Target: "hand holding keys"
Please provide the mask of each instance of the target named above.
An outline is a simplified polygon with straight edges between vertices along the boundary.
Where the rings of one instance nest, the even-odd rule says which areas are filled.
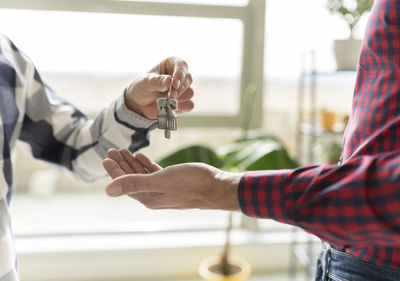
[[[174,82],[173,78],[168,92],[167,98],[161,98],[157,99],[158,115],[157,113],[158,121],[158,128],[161,129],[165,130],[165,137],[169,139],[170,137],[170,131],[173,130],[177,130],[177,116],[174,111],[175,110],[177,109],[178,105],[178,101],[175,99],[170,99],[170,93],[172,89],[172,86]]]

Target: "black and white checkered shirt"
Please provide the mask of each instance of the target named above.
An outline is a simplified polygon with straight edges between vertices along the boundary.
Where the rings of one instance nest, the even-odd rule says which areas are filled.
[[[154,122],[143,117],[131,111],[125,106],[123,95],[111,103],[109,107],[102,110],[94,120],[89,119],[75,107],[65,100],[58,96],[47,86],[43,82],[33,64],[26,55],[20,52],[8,38],[0,35],[0,170],[0,234],[0,281],[14,281],[18,279],[15,267],[16,263],[16,258],[10,226],[10,219],[8,207],[13,191],[12,166],[10,155],[17,139],[29,144],[34,157],[64,166],[85,180],[90,180],[106,175],[101,163],[104,158],[108,149],[126,147],[133,151],[148,145],[148,134]]]

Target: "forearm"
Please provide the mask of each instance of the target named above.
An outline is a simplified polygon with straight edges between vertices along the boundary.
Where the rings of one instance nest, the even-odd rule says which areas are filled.
[[[333,244],[342,245],[366,245],[370,244],[387,245],[400,245],[400,152],[377,156],[367,156],[352,160],[340,166],[328,166],[306,167],[294,170],[254,172],[243,176],[239,185],[239,199],[242,210],[248,215],[263,218],[271,218],[281,222],[299,226]]]
[[[148,133],[154,121],[148,119],[130,110],[125,106],[124,99],[122,95],[111,103],[109,107],[101,111],[94,120],[90,120],[74,106],[58,96],[42,82],[38,73],[34,69],[34,65],[30,64],[32,76],[26,78],[27,82],[26,110],[21,132],[20,139],[30,144],[33,155],[37,158],[63,166],[73,171],[80,177],[87,180],[93,180],[106,174],[101,164],[106,155],[107,150],[111,148],[129,148],[133,152],[149,144]],[[28,89],[38,89],[34,92]]]

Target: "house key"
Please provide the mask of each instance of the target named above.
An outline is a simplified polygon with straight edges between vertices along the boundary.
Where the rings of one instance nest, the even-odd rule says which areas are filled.
[[[170,96],[174,80],[173,78],[167,95],[167,98],[161,98],[157,99],[158,115],[157,113],[158,121],[158,128],[161,129],[165,130],[164,134],[165,138],[170,138],[170,131],[173,130],[177,130],[177,116],[174,111],[175,110],[177,109],[178,105],[178,101],[175,99],[171,99]]]

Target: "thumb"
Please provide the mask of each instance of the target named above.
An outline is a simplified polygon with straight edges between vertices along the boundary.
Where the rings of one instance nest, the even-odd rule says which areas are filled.
[[[129,174],[131,175],[126,175],[116,178],[107,185],[106,190],[107,195],[112,197],[116,197],[124,195],[128,195],[134,193],[149,192],[154,191],[151,182],[148,177],[152,175],[134,174]]]
[[[172,78],[170,75],[156,74],[150,74],[146,80],[145,81],[144,80],[146,89],[152,92],[164,92],[168,90],[172,82]]]

